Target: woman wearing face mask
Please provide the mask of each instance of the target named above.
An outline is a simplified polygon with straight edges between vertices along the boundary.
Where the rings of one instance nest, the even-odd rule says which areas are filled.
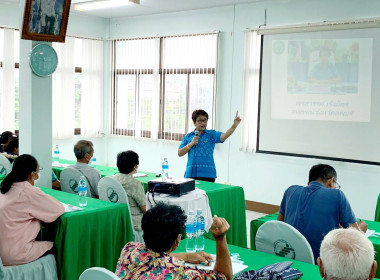
[[[139,157],[137,153],[133,151],[125,151],[121,152],[117,155],[117,166],[120,173],[113,176],[122,185],[126,192],[128,196],[129,205],[132,218],[133,226],[136,231],[142,231],[141,226],[142,215],[146,212],[146,199],[144,189],[142,183],[132,176],[137,172],[139,163]]]
[[[55,220],[64,213],[64,208],[62,204],[50,196],[45,194],[38,188],[33,186],[39,178],[40,168],[36,159],[32,155],[24,154],[15,159],[12,170],[1,183],[0,206],[0,255],[4,265],[17,265],[31,262],[42,256],[53,247],[53,243],[45,241],[37,241],[35,240],[40,230],[41,222],[49,223]]]

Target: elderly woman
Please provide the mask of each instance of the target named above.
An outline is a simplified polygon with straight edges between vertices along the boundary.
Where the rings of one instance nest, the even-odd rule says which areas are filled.
[[[203,252],[193,253],[171,253],[178,247],[187,218],[182,209],[178,206],[160,203],[146,212],[143,217],[142,222],[143,235],[146,246],[140,243],[130,242],[123,248],[116,269],[116,275],[122,279],[163,279],[167,280],[172,279],[232,279],[232,266],[225,235],[229,228],[229,225],[224,218],[214,217],[211,231],[216,241],[216,250],[217,254],[214,269],[209,271],[187,266],[185,262],[196,264],[201,263],[207,263],[213,258],[208,254]]]
[[[178,155],[181,157],[188,153],[188,160],[185,175],[186,178],[191,178],[204,181],[215,182],[216,174],[216,170],[213,153],[214,153],[215,144],[222,143],[232,135],[240,123],[241,119],[236,111],[236,114],[233,124],[226,132],[222,132],[213,130],[208,130],[207,127],[209,117],[207,112],[203,110],[195,110],[192,114],[192,119],[195,127],[194,131],[187,134],[183,139],[178,150]]]
[[[40,189],[33,186],[35,182],[39,179],[40,168],[36,159],[30,155],[24,154],[15,159],[12,170],[1,183],[0,206],[0,255],[4,265],[17,265],[31,262],[42,256],[53,247],[53,242],[39,241],[35,240],[40,230],[41,222],[49,223],[55,220],[64,213],[64,208],[62,204],[50,196],[43,193]]]
[[[141,220],[143,215],[146,211],[146,199],[144,189],[142,183],[133,177],[133,176],[137,171],[139,163],[139,157],[137,153],[129,150],[129,151],[120,152],[117,156],[117,166],[120,173],[113,176],[122,185],[128,196],[128,200],[131,214],[132,218],[132,222],[135,230],[141,231]]]

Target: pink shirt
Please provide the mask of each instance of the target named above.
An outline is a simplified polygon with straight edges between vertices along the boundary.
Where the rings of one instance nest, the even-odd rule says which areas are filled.
[[[60,216],[64,213],[64,208],[62,204],[52,197],[42,192],[39,188],[32,186],[28,181],[14,183],[9,191],[5,194],[0,194],[0,255],[4,265],[15,265],[28,263],[37,259],[53,247],[53,243],[45,241],[34,241],[40,231],[40,221],[48,223],[55,221]]]

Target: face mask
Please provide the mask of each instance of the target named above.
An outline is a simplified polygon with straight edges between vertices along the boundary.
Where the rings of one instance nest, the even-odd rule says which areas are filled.
[[[35,181],[34,179],[34,185],[38,185],[37,184],[40,178],[40,173],[34,173],[38,175],[38,177]]]

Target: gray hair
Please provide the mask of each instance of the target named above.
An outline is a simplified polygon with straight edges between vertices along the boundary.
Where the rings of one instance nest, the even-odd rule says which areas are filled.
[[[93,144],[91,141],[85,140],[81,140],[77,142],[74,147],[74,151],[75,155],[78,160],[84,158],[85,154],[90,154],[93,150]]]
[[[326,279],[337,280],[343,279],[356,280],[363,280],[368,279],[374,259],[374,249],[373,245],[363,233],[353,228],[346,229],[338,229],[330,231],[323,239],[320,250],[320,257],[322,260],[325,271],[325,275]]]

